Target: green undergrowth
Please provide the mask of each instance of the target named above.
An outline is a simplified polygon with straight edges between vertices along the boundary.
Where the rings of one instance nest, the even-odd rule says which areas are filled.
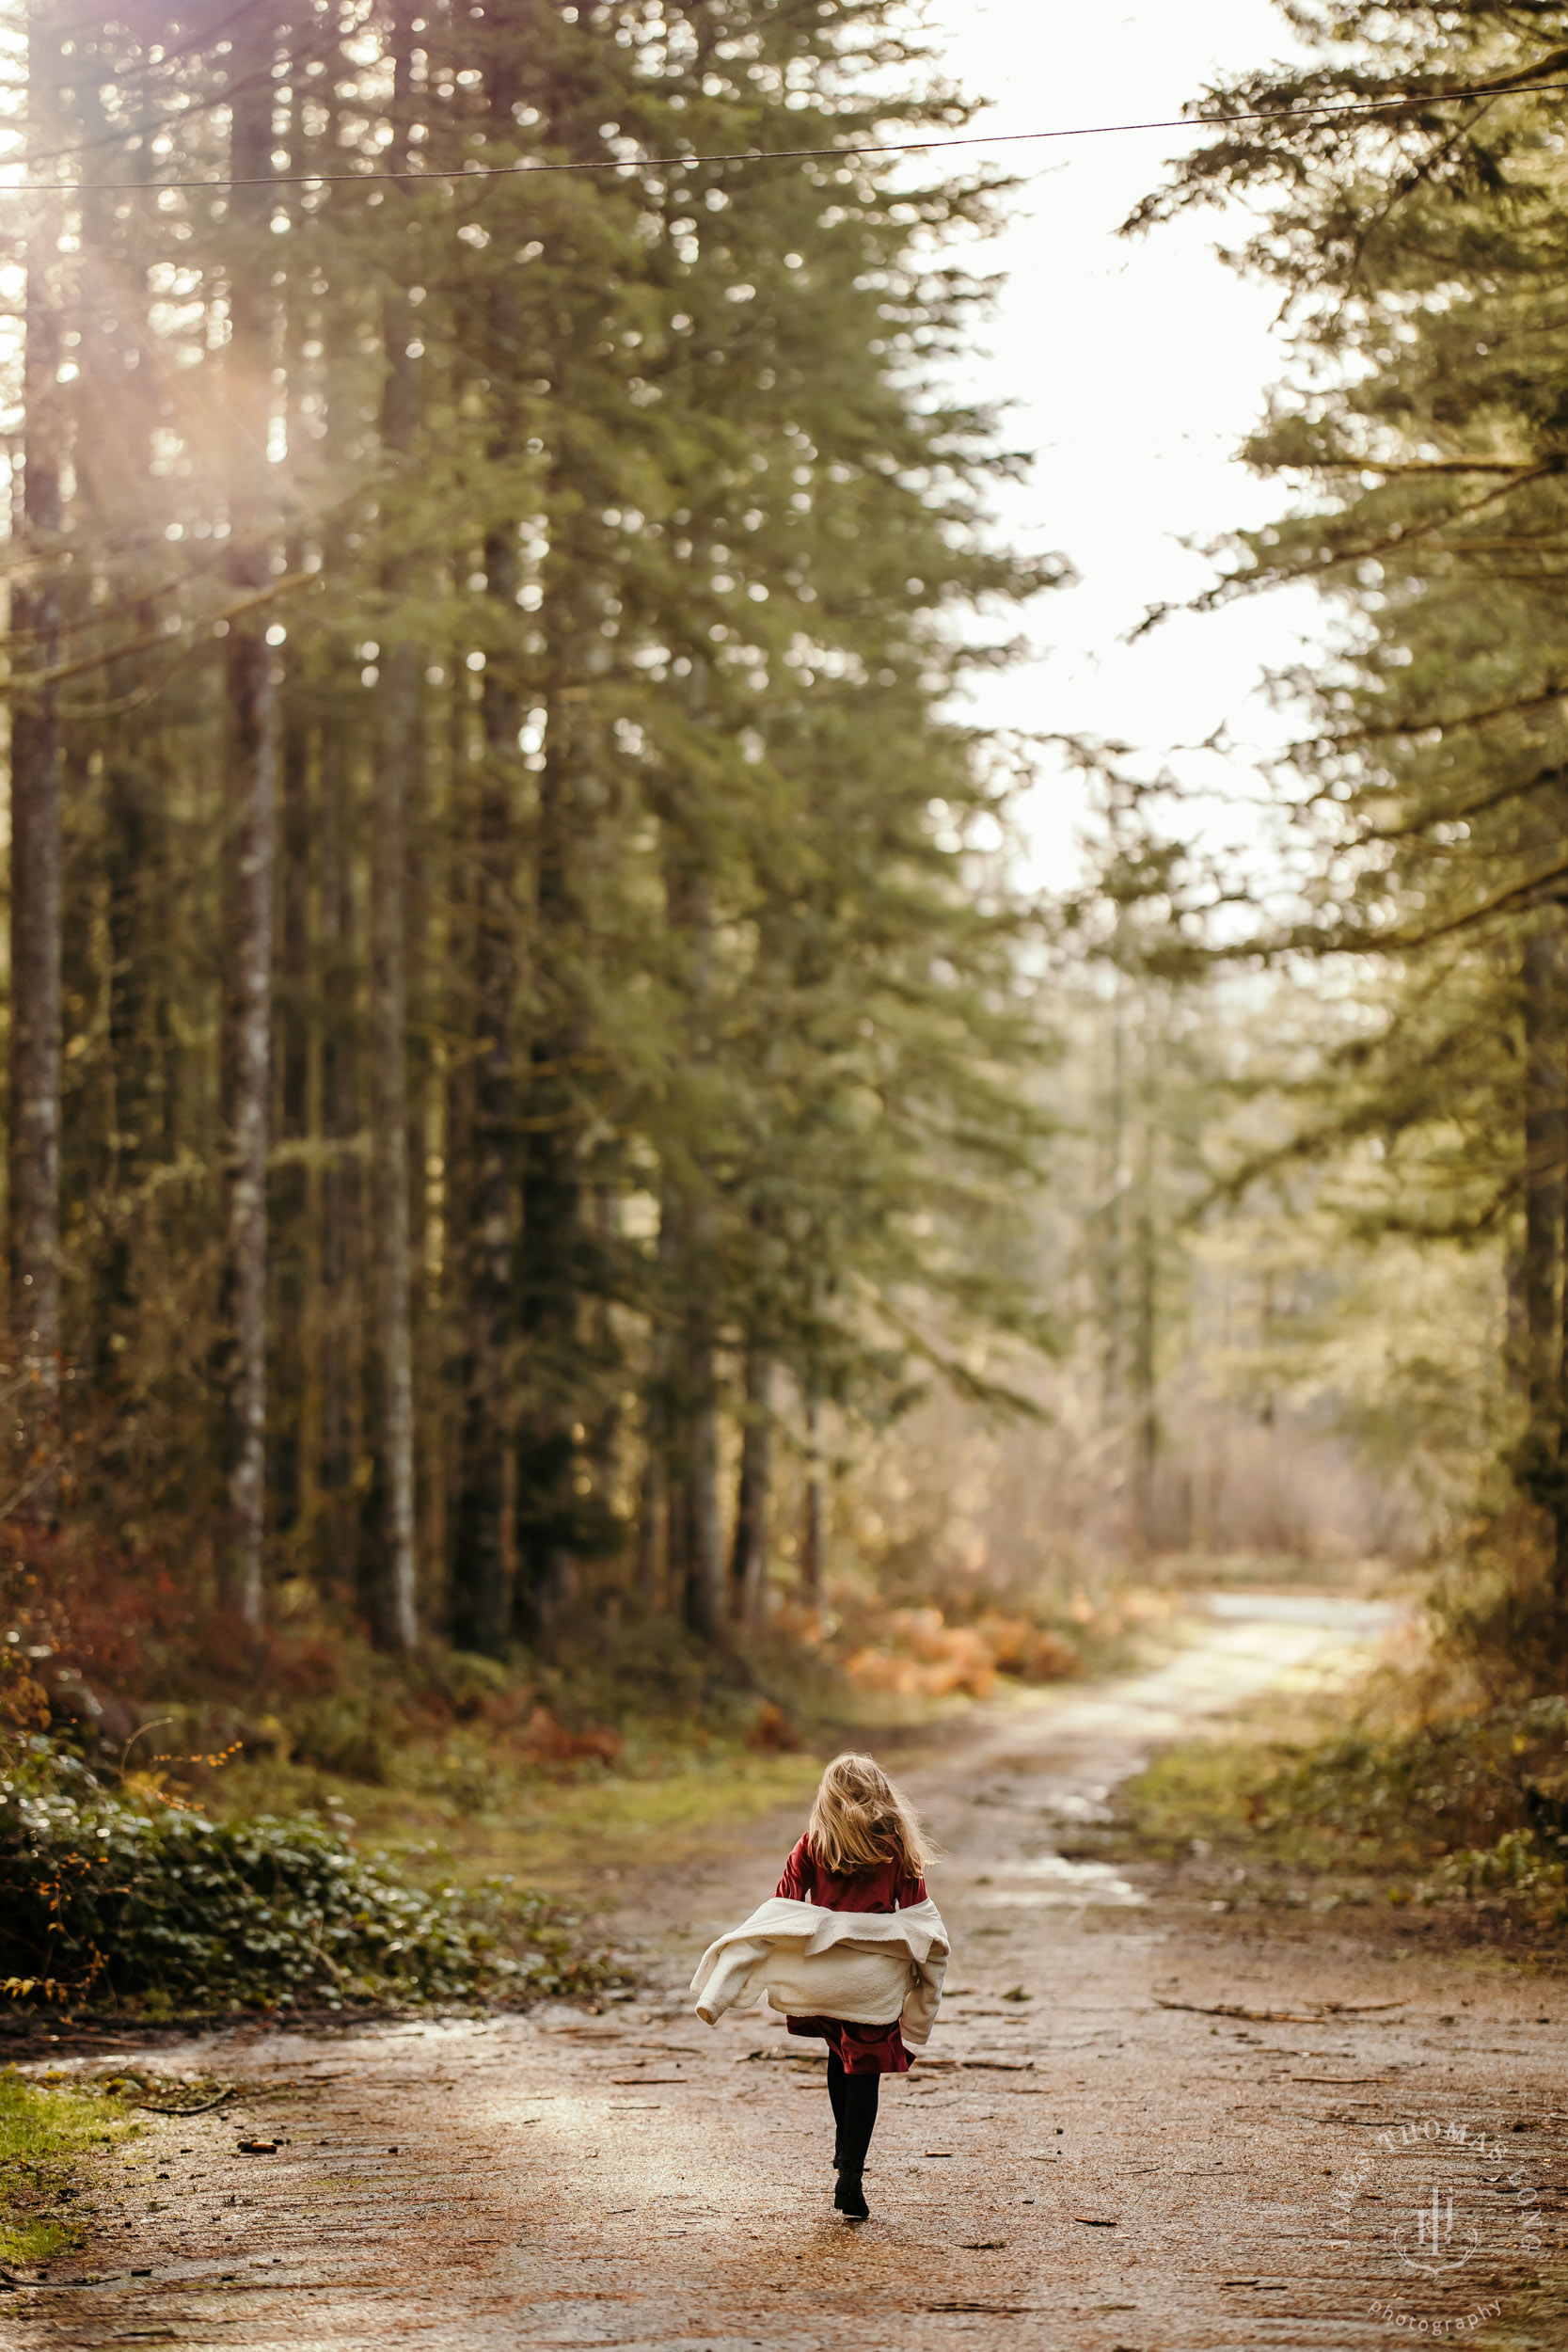
[[[0,1979],[17,2005],[126,2006],[151,2019],[242,2008],[342,2007],[350,2004],[585,1994],[625,1981],[625,1971],[580,1940],[576,1920],[506,1873],[467,1883],[421,1883],[389,1857],[361,1851],[337,1823],[308,1811],[216,1820],[151,1791],[112,1791],[77,1759],[33,1739],[0,1787]]]
[[[1259,1719],[1243,1737],[1178,1743],[1119,1792],[1118,1836],[1146,1853],[1209,1870],[1232,1900],[1240,1871],[1336,1882],[1342,1899],[1459,1908],[1478,1921],[1489,1915],[1548,1931],[1568,1925],[1568,1700],[1549,1696],[1437,1719],[1388,1725],[1344,1724],[1308,1739],[1284,1737]]]
[[[95,2084],[38,2083],[7,2069],[0,2071],[0,2263],[35,2265],[77,2249],[84,2241],[83,2228],[65,2211],[74,2200],[80,2169],[86,2160],[142,2128],[111,2090]]]

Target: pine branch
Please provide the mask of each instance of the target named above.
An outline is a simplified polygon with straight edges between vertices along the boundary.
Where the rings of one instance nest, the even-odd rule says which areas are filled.
[[[284,576],[264,589],[232,602],[209,616],[182,623],[179,631],[166,630],[150,631],[99,653],[37,672],[0,676],[0,697],[24,697],[35,690],[108,666],[139,652],[173,645],[179,636],[198,629],[210,632],[217,626],[264,606],[295,590],[320,581],[321,574],[314,570],[302,570]]]

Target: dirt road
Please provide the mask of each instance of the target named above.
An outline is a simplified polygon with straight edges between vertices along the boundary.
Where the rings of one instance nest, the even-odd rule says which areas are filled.
[[[1521,2346],[1568,2343],[1561,2301],[1548,2290],[1498,2336],[1496,2306],[1562,2259],[1568,2147],[1561,2060],[1568,1985],[1437,1956],[1297,1914],[1222,1915],[1161,1897],[1151,1876],[1062,1852],[1152,1742],[1288,1678],[1342,1672],[1382,1629],[1363,1604],[1277,1599],[1226,1601],[1204,1638],[1156,1674],[976,1718],[964,1746],[910,1779],[950,1858],[931,1874],[956,1955],[929,2063],[887,2087],[866,2182],[874,2218],[857,2229],[834,2217],[824,2075],[766,2014],[697,2024],[684,1988],[702,1945],[769,1889],[797,1821],[752,1827],[681,1885],[649,1877],[628,1922],[653,1955],[649,1990],[594,2017],[562,2007],[517,2019],[404,2026],[325,2039],[256,2033],[166,2051],[166,2069],[241,2074],[252,2090],[241,2109],[158,2127],[100,2197],[90,2256],[0,2308],[6,2345],[232,2344],[245,2346],[614,2347],[628,2352],[843,2352],[966,2344],[1091,2352],[1367,2344],[1411,2332]],[[277,2137],[276,2154],[239,2154],[240,2138]]]

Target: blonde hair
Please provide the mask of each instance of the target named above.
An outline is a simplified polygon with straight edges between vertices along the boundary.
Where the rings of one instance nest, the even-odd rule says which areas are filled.
[[[928,1851],[915,1810],[870,1756],[853,1753],[839,1756],[825,1770],[808,1821],[808,1836],[816,1859],[835,1875],[852,1876],[895,1861],[912,1878],[923,1875]]]

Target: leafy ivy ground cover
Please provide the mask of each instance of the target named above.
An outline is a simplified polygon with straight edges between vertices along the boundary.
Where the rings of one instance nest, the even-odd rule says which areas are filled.
[[[350,2002],[583,1993],[621,1979],[612,1963],[580,1948],[571,1920],[507,1881],[494,1878],[476,1890],[417,1887],[386,1860],[361,1854],[312,1812],[214,1823],[202,1814],[111,1792],[75,1759],[49,1753],[38,1741],[26,1766],[0,1785],[0,1975],[14,1998],[133,2002],[152,2014],[238,2006],[341,2005]]]

